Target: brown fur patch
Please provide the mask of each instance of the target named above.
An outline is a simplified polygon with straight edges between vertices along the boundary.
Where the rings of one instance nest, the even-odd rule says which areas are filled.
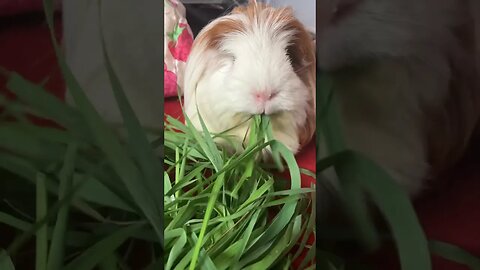
[[[273,17],[276,18],[275,22],[279,21],[288,22],[292,20],[295,20],[292,9],[288,7],[282,8],[274,8],[266,4],[262,3],[250,3],[249,5],[243,6],[238,6],[232,10],[232,14],[244,14],[251,21],[259,20],[263,20],[269,17]]]
[[[202,31],[197,37],[194,42],[194,48],[196,44],[204,44],[207,49],[213,49],[218,48],[220,42],[225,35],[231,33],[244,31],[244,26],[239,21],[231,20],[225,20],[219,22],[215,24],[207,31]]]

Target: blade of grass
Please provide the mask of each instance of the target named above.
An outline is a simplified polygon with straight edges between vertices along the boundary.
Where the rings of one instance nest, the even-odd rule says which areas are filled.
[[[299,267],[299,269],[303,269],[307,268],[307,265],[308,263],[312,263],[312,260],[314,260],[315,256],[315,248],[313,247],[310,249],[309,249],[304,259],[301,263]],[[313,265],[315,265],[315,262],[313,261]]]
[[[0,223],[10,226],[19,230],[24,231],[28,230],[30,228],[31,224],[15,217],[7,213],[1,212],[0,213]]]
[[[194,128],[192,123],[188,117],[185,120],[190,131],[196,141],[200,146],[203,152],[208,159],[214,167],[216,172],[220,171],[223,166],[223,162],[220,156],[218,149],[215,145],[212,138],[201,117],[199,116],[203,131],[203,135]]]
[[[217,198],[221,188],[223,186],[225,174],[221,174],[215,182],[213,187],[212,194],[208,202],[200,233],[192,255],[192,258],[189,269],[191,270],[195,270],[196,265],[197,265],[200,253],[200,249],[202,248],[204,235],[207,229],[207,225],[211,215],[214,205],[215,201]],[[225,164],[228,165],[229,161]]]
[[[0,153],[0,167],[30,181],[34,185],[36,182],[36,176],[40,170],[30,163],[27,160],[13,156]],[[81,179],[85,181],[80,183],[77,181],[75,185],[80,187],[79,193],[81,193],[81,196],[87,200],[95,203],[107,201],[110,197],[110,195],[106,196],[95,197],[96,194],[102,194],[101,191],[107,189],[100,184],[92,186],[90,183],[95,181],[89,181],[88,177],[87,179]],[[97,220],[103,220],[102,216],[81,200],[76,199],[71,203],[77,209]],[[58,189],[55,183],[54,183],[49,179],[47,179],[47,188],[48,192],[54,195],[58,196]],[[121,202],[110,204],[106,203],[107,206],[116,206],[121,209],[132,209],[127,206],[123,207]],[[87,193],[87,191],[94,189],[92,193]]]
[[[251,237],[252,232],[256,224],[258,219],[261,212],[260,210],[256,210],[250,219],[247,227],[243,233],[241,238],[234,244],[217,257],[216,264],[219,268],[219,270],[226,269],[230,266],[234,269],[237,269],[238,263],[241,257],[244,252]]]
[[[106,205],[122,207],[122,205],[126,205],[126,209],[131,209],[137,212],[142,212],[141,208],[136,204],[126,186],[122,184],[123,180],[118,175],[114,169],[105,160],[99,163],[92,160],[87,160],[79,156],[77,159],[76,165],[80,171],[85,172],[81,175],[80,180],[85,187],[82,187],[82,199],[97,203],[108,203]],[[114,201],[115,197],[119,198],[117,202],[111,202],[107,200],[112,197]],[[75,178],[76,184],[80,184],[78,174]],[[101,195],[108,195],[104,197],[92,197],[96,194]],[[94,191],[85,195],[85,193],[90,190]],[[119,179],[121,182],[119,185]],[[108,193],[110,190],[110,196]]]
[[[48,239],[48,228],[46,222],[37,230],[36,235],[36,252],[35,256],[36,260],[36,270],[47,270]],[[41,222],[42,220],[46,218],[48,205],[47,200],[47,193],[45,183],[45,179],[43,175],[39,174],[37,177],[36,200],[36,214],[37,222]]]
[[[354,170],[340,168],[338,165],[334,167],[339,179],[343,184],[341,193],[345,207],[349,214],[349,217],[355,225],[355,229],[358,230],[358,236],[367,250],[372,250],[379,246],[379,238],[373,222],[368,215],[368,208],[365,201],[364,194],[360,189],[358,181],[362,180],[358,176]],[[332,155],[343,153],[347,150],[343,136],[343,131],[341,125],[341,120],[338,105],[333,95],[333,82],[328,75],[322,75],[318,81],[319,90],[319,98],[321,102],[320,108],[326,107],[323,113],[323,122],[320,127],[323,135],[328,153]],[[362,177],[369,177],[367,174]],[[323,161],[326,163],[328,159]],[[340,162],[337,159],[337,164]],[[320,171],[317,166],[317,171]]]
[[[221,255],[216,258],[215,257],[214,263],[217,268],[217,269],[222,270],[229,269],[233,269],[234,265],[238,263],[238,259],[235,258],[240,255],[242,254],[240,253],[239,253],[242,243],[239,241],[230,245],[225,251],[221,253]]]
[[[8,255],[6,251],[2,250],[0,250],[0,269],[5,270],[15,270],[15,267],[12,261]]]
[[[360,175],[360,173],[354,169],[342,167],[341,165],[336,165],[337,173],[342,182],[341,184],[342,188],[341,195],[344,203],[344,207],[348,214],[350,219],[354,221],[354,228],[357,232],[357,237],[360,237],[364,248],[369,251],[373,251],[380,246],[380,239],[375,227],[373,220],[370,215],[369,206],[366,195],[363,191],[363,188],[361,183],[365,177],[372,177],[366,174]]]
[[[199,269],[212,270],[217,270],[217,269],[210,257],[208,256],[203,248],[200,249],[199,262]],[[191,239],[193,243],[198,243],[199,239],[197,238],[196,234],[192,233],[190,236]],[[188,257],[189,253],[188,255],[187,253],[187,259]]]
[[[354,180],[356,176],[363,187],[361,188],[368,193],[386,219],[390,227],[395,240],[397,244],[397,248],[400,258],[402,269],[431,269],[431,263],[427,240],[409,198],[401,188],[392,180],[388,174],[366,157],[357,153],[351,155],[349,159],[346,159],[346,166],[342,171],[355,173],[350,177]]]
[[[105,259],[105,257],[113,255],[115,250],[123,243],[129,238],[133,236],[137,232],[146,224],[140,221],[139,223],[129,226],[121,228],[110,234],[105,237],[83,252],[80,256],[76,258],[68,264],[62,269],[67,270],[83,270],[92,269],[100,263]]]
[[[48,258],[48,269],[61,269],[63,265],[65,249],[65,239],[68,223],[68,219],[70,208],[68,203],[62,205],[58,213],[54,228],[53,235],[50,247],[50,252]],[[70,144],[67,149],[64,165],[60,173],[59,200],[62,200],[69,191],[72,185],[75,157],[77,149],[77,144]]]
[[[184,224],[194,216],[195,212],[195,208],[189,203],[182,207],[181,207],[177,213],[168,225],[167,224],[166,230],[172,230],[170,229],[176,228],[183,225]]]
[[[28,133],[24,132],[13,126],[0,126],[0,148],[9,150],[17,154],[28,156],[37,161],[37,163],[44,164],[61,160],[61,156],[65,150],[64,146],[54,143],[48,143],[37,138]]]
[[[86,201],[96,204],[104,206],[118,209],[124,211],[132,213],[137,213],[135,208],[133,208],[122,199],[118,195],[113,192],[99,180],[90,176],[81,174],[83,175],[76,175],[74,178],[74,183],[79,184],[81,180],[83,185],[76,195]],[[75,201],[71,204],[75,205]]]
[[[294,235],[298,234],[300,231],[301,217],[295,219],[294,223],[290,223],[282,237],[278,241],[272,248],[266,256],[265,256],[259,261],[245,268],[247,270],[265,269],[269,269],[279,258],[282,254],[285,246],[288,246]]]
[[[58,210],[64,203],[68,203],[73,197],[81,185],[76,185],[78,186],[73,187],[71,191],[67,194],[63,200],[56,202],[52,205],[49,208],[46,216],[34,224],[32,224],[31,228],[25,231],[20,235],[9,245],[8,250],[9,254],[13,255],[29,240],[31,236],[40,230],[47,222],[51,218],[56,214],[57,214]],[[45,178],[46,176],[40,173],[37,174]]]
[[[268,118],[265,114],[261,119],[261,124],[262,128],[266,133],[266,137],[264,137],[268,140],[274,140],[274,137],[272,129],[270,122],[270,118]],[[273,148],[277,146],[277,144],[273,144],[275,145],[272,145],[272,156],[278,169],[282,172],[284,171],[284,168],[279,151]]]
[[[176,259],[180,257],[180,256],[184,251],[183,247],[184,248],[187,242],[187,236],[185,230],[180,230],[182,231],[180,235],[173,245],[171,249],[165,266],[165,270],[171,270],[173,266]]]
[[[243,186],[244,182],[250,177],[252,177],[252,174],[254,169],[255,163],[255,159],[251,158],[247,163],[246,168],[243,174],[234,189],[232,193],[235,198],[238,197],[238,193],[239,189]],[[253,119],[251,126],[250,124],[250,130],[249,147],[254,147],[258,140],[257,133],[258,133],[257,128],[257,124],[260,120],[258,116]]]
[[[1,127],[9,129],[17,130],[24,133],[31,134],[29,135],[35,134],[35,137],[41,140],[46,141],[50,143],[54,143],[67,144],[75,139],[66,131],[54,128],[36,126],[31,124],[27,124],[19,122],[5,123],[2,122]]]
[[[172,188],[171,181],[169,176],[168,173],[164,172],[164,196],[168,196],[167,194],[169,193]]]
[[[246,205],[250,204],[254,201],[258,199],[265,193],[271,189],[273,185],[273,180],[270,180],[265,183],[259,188],[252,192],[249,198],[240,205],[237,210],[238,211],[242,210]]]
[[[25,102],[55,121],[74,133],[76,135],[83,140],[90,141],[91,135],[87,132],[88,129],[84,120],[75,110],[56,98],[41,87],[34,84],[26,80],[18,74],[12,73],[8,80],[6,85],[10,90],[16,94],[18,98]]]
[[[308,220],[308,222],[306,226],[306,230],[304,232],[304,236],[300,242],[298,243],[299,245],[297,252],[293,255],[293,260],[297,259],[301,254],[301,252],[305,250],[305,247],[310,236],[312,233],[315,237],[315,226],[316,221],[315,216],[316,216],[315,205],[316,207],[315,200],[315,193],[311,196],[313,197],[311,207],[312,207],[311,212],[311,214]],[[315,250],[315,247],[310,248]]]
[[[327,75],[322,75],[317,81],[317,86],[319,90],[319,99],[321,103],[319,108],[322,108],[322,117],[317,118],[319,121],[322,120],[322,123],[319,123],[318,127],[326,141],[327,147],[327,151],[332,154],[345,150],[345,144],[342,131],[340,118],[334,96],[333,83],[332,79]],[[322,157],[324,153],[318,153],[318,158]],[[316,137],[321,138],[321,135]]]
[[[438,241],[430,241],[429,245],[431,252],[451,261],[467,266],[472,270],[480,270],[480,258],[473,255],[465,250],[451,244]]]
[[[294,201],[284,205],[275,218],[271,224],[261,237],[257,238],[257,242],[247,249],[247,253],[256,253],[259,246],[266,242],[270,241],[281,231],[285,228],[292,218],[296,208],[297,202]],[[291,178],[291,189],[297,189],[301,188],[300,170],[293,155],[285,146],[275,141],[271,144],[277,144],[275,149],[277,149],[286,162],[288,167]]]

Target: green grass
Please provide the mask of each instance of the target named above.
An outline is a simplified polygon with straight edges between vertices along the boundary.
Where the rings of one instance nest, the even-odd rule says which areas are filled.
[[[18,96],[18,101],[10,101],[0,98],[0,105],[6,109],[0,116],[0,223],[16,230],[15,238],[0,251],[0,269],[15,269],[14,264],[23,258],[22,251],[34,249],[35,259],[32,263],[36,269],[246,269],[291,269],[292,262],[304,253],[299,269],[359,269],[349,263],[348,258],[342,258],[330,242],[345,238],[332,232],[327,240],[316,234],[316,200],[315,187],[301,188],[300,174],[313,174],[299,168],[292,154],[272,137],[268,118],[256,116],[250,123],[250,135],[242,152],[230,155],[216,145],[212,137],[225,134],[210,134],[204,124],[202,131],[194,130],[187,117],[185,124],[168,116],[164,133],[155,135],[142,128],[123,92],[122,87],[111,66],[108,51],[103,48],[113,92],[123,117],[126,136],[119,136],[100,116],[88,99],[68,67],[52,32],[52,40],[67,85],[71,92],[76,106],[70,106],[50,95],[40,86],[32,83],[17,74],[3,71],[8,77],[7,87]],[[317,86],[321,110],[317,118],[318,138],[323,138],[329,151],[328,156],[317,155],[317,173],[333,167],[339,176],[342,206],[350,221],[347,231],[350,240],[361,243],[366,250],[376,250],[385,238],[395,241],[402,269],[431,270],[430,253],[436,254],[480,270],[480,261],[467,252],[449,244],[427,240],[412,206],[406,195],[387,174],[367,158],[347,148],[344,144],[331,81],[325,75],[319,78]],[[25,116],[31,112],[54,121],[64,129],[34,126]],[[389,232],[379,231],[370,214],[371,206],[379,210],[389,228]],[[272,148],[276,170],[260,162],[259,156],[266,147]],[[49,27],[53,29],[52,0],[44,0]],[[277,172],[288,168],[289,180]],[[307,242],[309,235],[316,235],[316,242]],[[7,117],[15,118],[16,122],[9,121]],[[30,239],[36,241],[32,248]]]
[[[168,117],[165,135],[165,160],[169,165],[165,173],[165,195],[167,199],[165,206],[165,242],[168,253],[166,269],[185,269],[190,263],[189,270],[199,265],[201,269],[275,269],[286,266],[294,259],[288,252],[301,238],[302,234],[309,235],[314,232],[314,206],[313,202],[314,188],[301,188],[300,171],[292,154],[282,145],[275,141],[266,140],[266,130],[261,128],[268,119],[257,117],[252,123],[251,131],[259,131],[252,136],[244,152],[234,155],[229,155],[218,149],[207,129],[200,132]],[[258,164],[259,156],[264,149],[270,145],[283,157],[289,169],[291,181],[291,185]],[[268,218],[272,211],[279,213],[272,219]],[[185,131],[179,136],[175,129]],[[173,268],[178,259],[182,260]],[[171,185],[171,179],[175,179],[175,183]],[[302,249],[308,246],[303,242]]]

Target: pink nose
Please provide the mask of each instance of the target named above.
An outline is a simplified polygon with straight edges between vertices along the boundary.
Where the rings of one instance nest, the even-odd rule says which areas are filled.
[[[263,91],[261,92],[255,92],[254,95],[255,99],[257,103],[262,103],[262,104],[272,99],[273,95],[267,92],[263,92]]]

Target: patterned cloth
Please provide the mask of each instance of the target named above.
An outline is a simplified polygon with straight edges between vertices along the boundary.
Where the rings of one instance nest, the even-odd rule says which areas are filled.
[[[186,15],[185,6],[177,0],[164,0],[164,21],[164,96],[166,97],[177,96],[184,74],[185,65],[193,43],[193,35],[186,19]]]

